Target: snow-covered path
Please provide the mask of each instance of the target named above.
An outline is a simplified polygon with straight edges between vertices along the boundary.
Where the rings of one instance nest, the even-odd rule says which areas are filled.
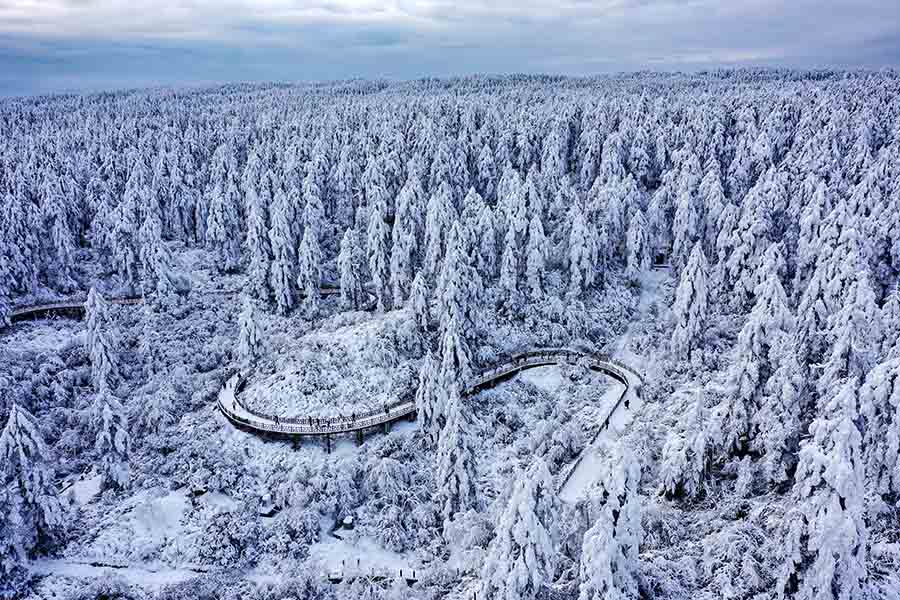
[[[636,391],[641,383],[637,381],[637,386],[630,386],[623,401],[613,408],[613,413],[609,417],[609,426],[601,430],[589,447],[584,450],[577,463],[560,489],[560,498],[564,501],[572,503],[583,497],[596,482],[600,472],[599,465],[601,448],[618,439],[630,425],[636,412],[640,410],[643,401]],[[648,365],[648,360],[630,351],[628,347],[633,335],[635,321],[647,317],[653,298],[657,297],[660,285],[671,277],[667,271],[652,270],[644,275],[635,316],[624,333],[615,343],[613,358],[632,365]],[[608,407],[622,392],[622,385],[618,383],[608,390],[602,404]],[[646,371],[642,370],[642,379]]]
[[[169,567],[164,565],[142,564],[114,566],[94,562],[59,559],[40,559],[32,562],[30,568],[34,575],[68,577],[76,579],[89,579],[111,577],[118,577],[130,584],[146,588],[153,588],[182,582],[198,576],[203,570],[186,567]]]

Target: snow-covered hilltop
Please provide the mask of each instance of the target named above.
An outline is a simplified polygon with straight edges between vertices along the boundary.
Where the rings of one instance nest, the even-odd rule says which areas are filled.
[[[900,586],[900,79],[895,73],[747,70],[684,75],[639,74],[583,79],[527,76],[285,86],[242,85],[187,92],[165,90],[0,100],[0,598],[264,598],[333,599],[897,598]],[[343,434],[303,436],[280,425],[335,423]],[[269,428],[239,427],[242,416],[261,418]]]

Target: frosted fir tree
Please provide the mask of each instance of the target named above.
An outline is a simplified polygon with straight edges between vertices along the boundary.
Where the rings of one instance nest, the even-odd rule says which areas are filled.
[[[799,343],[794,335],[775,331],[769,343],[769,359],[774,371],[765,384],[760,409],[751,419],[756,434],[754,446],[763,454],[763,465],[765,473],[771,483],[778,485],[787,481],[789,473],[794,465],[802,425],[801,418],[806,392],[806,370],[800,362]]]
[[[269,283],[271,259],[271,249],[268,236],[268,228],[267,219],[268,207],[264,205],[264,198],[252,187],[246,195],[247,225],[246,248],[245,252],[248,257],[247,278],[247,291],[255,298],[262,301],[268,301],[270,294]]]
[[[341,306],[346,310],[357,310],[363,305],[365,294],[362,284],[361,263],[362,252],[357,243],[357,235],[354,229],[350,228],[345,233],[342,239],[337,261],[340,278],[341,296]]]
[[[547,240],[545,236],[540,216],[536,213],[531,221],[527,248],[526,275],[530,297],[535,302],[539,301],[544,297],[543,278],[549,251]]]
[[[138,279],[138,258],[137,249],[138,227],[137,205],[134,198],[127,194],[116,210],[117,216],[112,235],[113,254],[119,276],[127,287],[133,287]]]
[[[784,526],[783,566],[780,573],[776,592],[780,598],[858,598],[864,596],[863,589],[867,576],[866,561],[868,534],[865,518],[865,486],[862,450],[862,437],[857,425],[859,418],[857,395],[858,380],[850,377],[821,400],[819,414],[809,427],[811,438],[801,446],[792,497],[793,510],[785,515]]]
[[[517,477],[512,493],[499,519],[481,574],[482,590],[480,595],[497,600],[527,600],[543,597],[547,592],[547,588],[553,581],[556,565],[558,533],[557,526],[559,503],[548,467],[542,458],[537,457],[526,471]]]
[[[443,332],[440,343],[440,353],[441,359],[438,380],[438,388],[444,395],[454,385],[458,385],[462,390],[469,383],[473,375],[471,354],[465,332],[462,331],[460,322],[455,316],[451,316],[448,321],[442,328]],[[446,396],[441,403],[446,405]]]
[[[699,238],[702,230],[701,214],[698,208],[695,194],[689,185],[682,185],[676,198],[676,206],[673,224],[673,234],[674,238],[671,257],[674,268],[679,271],[683,268],[688,259],[688,253]]]
[[[520,253],[517,236],[514,229],[511,227],[507,230],[504,242],[504,248],[501,259],[499,285],[507,304],[511,306],[517,305],[519,298],[518,282],[519,276],[519,272],[518,257]]]
[[[110,386],[115,383],[117,376],[111,345],[107,337],[108,319],[108,305],[99,292],[92,286],[85,305],[87,328],[87,348],[91,364],[91,378],[95,391],[99,391],[103,386]]]
[[[646,220],[642,211],[638,208],[633,212],[628,228],[626,245],[627,249],[627,258],[626,275],[630,281],[637,282],[641,275],[650,270],[652,255]]]
[[[816,387],[820,396],[826,395],[841,380],[848,377],[862,378],[878,361],[882,344],[880,314],[866,272],[857,273],[858,278],[847,291],[843,307],[828,319],[828,338],[832,340],[831,347],[821,368]]]
[[[445,524],[455,516],[477,506],[474,460],[474,452],[468,437],[472,434],[472,427],[462,403],[459,384],[453,384],[446,393],[446,403],[443,409],[444,424],[440,431],[437,447],[437,469],[436,473],[437,493],[438,514]]]
[[[869,372],[859,392],[860,415],[864,420],[862,447],[863,457],[869,490],[886,500],[900,494],[900,356],[896,356],[878,365]]]
[[[12,273],[7,260],[0,247],[0,331],[11,324],[11,299],[13,283]]]
[[[238,211],[239,191],[234,175],[226,166],[234,161],[228,158],[229,149],[224,145],[217,149],[213,158],[214,163],[212,177],[213,179],[209,203],[209,211],[206,222],[206,240],[216,251],[218,258],[218,267],[221,272],[231,272],[237,269],[240,263],[240,219]]]
[[[793,284],[793,288],[798,295],[807,285],[821,249],[821,231],[825,215],[831,210],[826,183],[816,178],[814,191],[810,200],[803,208],[799,222],[799,234],[795,262],[795,278]]]
[[[545,203],[540,184],[541,177],[536,164],[533,164],[527,174],[523,190],[524,197],[527,207],[527,214],[531,221],[536,217],[542,221],[544,217],[545,207]]]
[[[405,183],[396,200],[396,207],[392,238],[392,250],[390,266],[390,274],[393,297],[398,304],[404,304],[409,296],[418,254],[419,234],[417,218],[418,204],[420,200],[421,187],[417,180],[414,176]]]
[[[677,428],[670,432],[663,448],[660,470],[660,493],[670,497],[685,496],[689,498],[695,498],[703,494],[709,461],[709,454],[705,400],[705,394],[700,390],[680,419]]]
[[[53,460],[33,416],[14,402],[10,406],[8,419],[0,436],[0,507],[4,518],[0,519],[0,593],[5,597],[17,597],[16,581],[24,576],[23,569],[34,552],[43,549],[62,532],[65,518],[64,511],[55,491]]]
[[[497,179],[497,169],[493,153],[489,145],[485,143],[482,145],[478,155],[476,166],[476,185],[480,193],[488,202],[495,198],[495,183]]]
[[[303,298],[301,303],[304,314],[307,319],[311,319],[318,315],[321,296],[320,288],[321,282],[321,251],[319,247],[316,232],[308,227],[304,232],[302,240],[298,250],[298,276],[297,283]]]
[[[455,217],[455,210],[452,203],[452,193],[448,184],[442,183],[432,194],[427,205],[425,227],[425,253],[423,268],[428,278],[432,281],[437,277],[444,256],[446,240]]]
[[[430,293],[423,273],[419,272],[414,279],[409,300],[409,304],[413,312],[414,319],[420,330],[424,332],[429,330],[431,319],[431,313],[429,301]]]
[[[44,175],[40,187],[40,194],[44,203],[44,210],[49,221],[48,226],[55,259],[56,278],[61,286],[65,289],[72,287],[74,283],[71,277],[72,256],[75,251],[75,243],[68,212],[68,205],[74,206],[74,202],[68,203],[58,177],[54,172],[47,170]]]
[[[478,246],[476,251],[477,269],[485,280],[492,281],[497,275],[497,268],[498,258],[495,223],[493,210],[485,203],[481,202],[476,231],[476,238]]]
[[[457,220],[453,225],[447,241],[447,253],[442,266],[435,293],[436,299],[436,319],[442,331],[451,318],[455,319],[464,332],[470,331],[474,325],[473,313],[477,300],[473,285],[476,275],[466,261],[468,255],[463,225]]]
[[[671,341],[671,349],[674,355],[682,359],[689,359],[694,351],[702,344],[708,312],[708,268],[705,255],[700,244],[695,244],[689,260],[682,273],[672,309],[674,328]]]
[[[255,301],[245,295],[243,299],[243,308],[239,316],[238,358],[242,369],[247,369],[253,366],[263,353],[263,341],[258,312]]]
[[[320,185],[317,180],[315,172],[311,169],[303,180],[303,195],[304,203],[303,220],[304,232],[308,230],[315,234],[316,242],[320,247],[323,242],[323,235],[325,227],[325,212],[322,199],[322,190]]]
[[[438,373],[439,365],[430,350],[424,358],[419,370],[415,399],[418,423],[421,430],[432,443],[437,443],[444,411],[441,402],[441,395],[437,388]]]
[[[293,307],[295,303],[295,259],[292,228],[291,230],[292,209],[286,193],[279,187],[275,194],[270,215],[270,229],[268,233],[273,258],[270,271],[270,285],[275,297],[277,312],[281,315],[287,314]]]
[[[379,199],[371,208],[367,234],[368,246],[369,269],[372,279],[373,291],[376,298],[376,308],[380,313],[392,309],[392,303],[390,281],[390,251],[388,247],[388,229],[385,220],[387,210],[383,199]]]
[[[592,512],[597,513],[596,520],[584,535],[580,571],[579,600],[600,600],[610,598],[639,598],[638,579],[640,565],[639,552],[643,537],[638,489],[640,478],[640,467],[634,459],[615,452],[616,460],[608,469],[593,502]]]
[[[746,322],[740,331],[734,353],[734,360],[728,370],[724,398],[715,411],[720,423],[721,440],[727,449],[737,452],[744,450],[747,443],[753,444],[758,432],[771,426],[766,422],[755,422],[753,416],[760,414],[764,385],[777,367],[770,352],[779,335],[790,335],[794,330],[794,318],[790,311],[787,298],[780,281],[778,271],[782,260],[776,244],[767,253],[767,262],[761,267],[760,281],[755,290],[757,300]]]
[[[882,327],[882,331],[883,343],[881,352],[882,356],[889,357],[891,356],[900,358],[900,284],[898,284],[885,300],[882,306],[880,320]]]
[[[721,180],[721,170],[718,161],[713,158],[708,162],[705,174],[699,185],[698,192],[699,200],[702,204],[705,214],[703,236],[705,249],[710,256],[716,256],[716,246],[719,233],[719,224],[722,213],[728,203]]]
[[[90,426],[95,432],[94,453],[96,457],[97,467],[103,478],[103,488],[125,489],[130,481],[129,459],[130,451],[130,438],[127,417],[121,402],[104,383],[94,395],[89,411]]]
[[[580,207],[576,204],[572,209],[572,221],[568,245],[568,265],[569,275],[568,296],[573,299],[581,297],[585,290],[589,289],[594,284],[597,259],[596,237],[592,227],[585,221],[585,217]]]

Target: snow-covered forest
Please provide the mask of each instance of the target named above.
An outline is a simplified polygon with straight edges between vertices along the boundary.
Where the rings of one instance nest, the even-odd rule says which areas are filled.
[[[290,85],[236,85],[198,90],[158,90],[0,100],[0,598],[521,600],[542,599],[900,599],[900,74],[887,72],[738,70],[683,75],[646,73],[583,79],[522,76]],[[384,425],[327,436],[268,435],[234,420],[241,410],[272,423],[343,423],[384,411]],[[567,350],[627,370],[619,380],[584,360],[550,361],[471,387],[479,374],[548,347]],[[404,402],[416,409],[413,420],[391,416]]]

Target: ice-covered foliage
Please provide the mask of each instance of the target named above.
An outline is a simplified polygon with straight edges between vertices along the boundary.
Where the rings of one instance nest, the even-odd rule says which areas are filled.
[[[897,361],[900,358],[900,82],[895,72],[740,70],[579,78],[541,76],[237,86],[0,100],[0,419],[45,442],[31,469],[11,467],[0,490],[3,594],[31,589],[36,597],[78,586],[61,583],[71,569],[78,582],[104,571],[90,562],[132,565],[116,570],[128,584],[80,586],[77,592],[144,595],[148,579],[194,578],[158,591],[161,598],[403,597],[391,580],[411,566],[420,582],[407,589],[409,598],[488,597],[754,598],[773,592],[792,597],[895,598],[898,586]],[[398,422],[352,434],[277,441],[235,429],[215,408],[223,382],[240,369],[239,402],[273,418],[346,419],[415,402],[419,426]],[[467,387],[480,372],[540,347],[570,347],[627,364],[642,378],[598,434],[619,392],[582,367],[546,367]],[[73,501],[67,534],[34,522],[39,511],[14,484],[40,471],[42,499],[60,489]],[[630,453],[616,471],[588,468],[595,481],[634,481],[621,501],[584,478],[585,466],[597,465],[604,442],[616,438]],[[372,557],[375,574],[332,587],[321,575],[342,562]],[[557,505],[554,494],[580,458],[577,478],[585,504]],[[628,474],[632,456],[643,465],[639,483]]]

